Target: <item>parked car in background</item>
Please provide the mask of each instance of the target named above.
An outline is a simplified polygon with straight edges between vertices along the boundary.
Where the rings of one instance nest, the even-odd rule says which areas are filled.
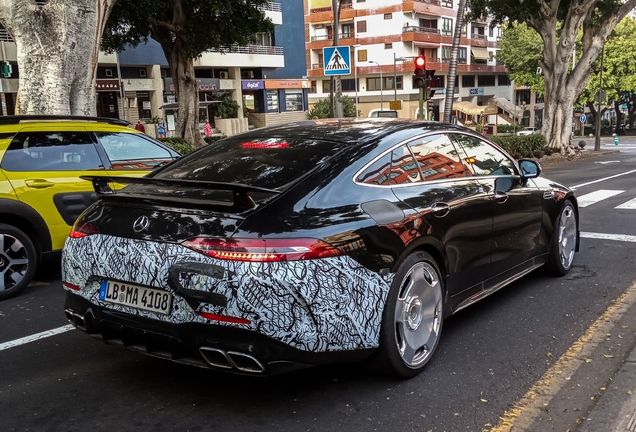
[[[540,128],[532,127],[525,127],[524,129],[517,132],[517,135],[521,136],[528,135],[536,134],[540,134],[541,132]]]
[[[81,175],[100,173],[116,176],[121,175],[143,176],[157,166],[178,158],[179,154],[163,144],[127,126],[128,122],[117,119],[63,116],[0,116],[0,300],[16,295],[29,284],[38,263],[44,255],[60,251],[77,216],[97,199],[90,181],[80,179]]]
[[[531,160],[516,161],[502,149],[468,128],[437,122],[416,122],[406,119],[343,119],[310,121],[259,129],[215,142],[139,179],[91,175],[99,200],[78,218],[64,247],[62,269],[66,316],[77,328],[104,342],[177,362],[244,374],[266,375],[320,364],[370,359],[388,374],[407,377],[420,373],[439,345],[444,319],[541,266],[558,276],[569,272],[579,243],[578,205],[572,190],[541,177],[540,164]],[[117,192],[112,187],[115,183],[129,184]]]

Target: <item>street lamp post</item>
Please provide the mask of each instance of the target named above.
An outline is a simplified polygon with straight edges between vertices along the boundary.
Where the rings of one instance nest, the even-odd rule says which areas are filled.
[[[400,61],[403,62],[407,59],[400,57],[396,57],[395,52],[393,53],[394,59],[394,69],[393,67],[394,77],[393,83],[394,89],[394,100],[398,101],[397,100],[397,92],[396,73],[396,62]]]
[[[370,61],[368,62],[377,64],[380,69],[380,88],[381,106],[381,112],[383,109],[383,83],[382,72],[381,67],[379,63],[375,61]]]

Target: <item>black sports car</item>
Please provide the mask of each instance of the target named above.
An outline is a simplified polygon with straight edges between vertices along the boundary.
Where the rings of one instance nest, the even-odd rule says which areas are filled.
[[[141,178],[90,177],[100,198],[75,223],[63,252],[63,284],[67,292],[65,314],[75,326],[106,343],[189,364],[248,374],[269,374],[325,363],[362,360],[369,357],[389,374],[412,377],[423,369],[438,345],[444,319],[541,266],[560,276],[569,271],[579,244],[578,209],[572,190],[541,177],[540,165],[532,160],[516,161],[503,150],[469,129],[443,123],[385,119],[309,121],[257,130],[218,141]],[[113,182],[129,184],[125,187],[110,188]]]

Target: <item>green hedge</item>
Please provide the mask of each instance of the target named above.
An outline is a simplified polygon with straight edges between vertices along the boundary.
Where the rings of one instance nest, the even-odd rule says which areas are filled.
[[[191,152],[197,149],[183,138],[172,137],[170,138],[159,138],[159,140],[181,154],[184,155]]]
[[[184,155],[193,151],[197,149],[195,147],[182,138],[173,137],[171,138],[160,138],[159,140],[181,154]],[[220,136],[216,136],[204,137],[204,141],[209,144],[214,142],[227,137],[219,135]]]
[[[500,146],[516,159],[523,158],[539,158],[545,155],[549,155],[556,152],[561,151],[558,149],[547,147],[544,136],[539,134],[533,134],[535,135],[519,136],[495,136],[489,137],[489,139]]]

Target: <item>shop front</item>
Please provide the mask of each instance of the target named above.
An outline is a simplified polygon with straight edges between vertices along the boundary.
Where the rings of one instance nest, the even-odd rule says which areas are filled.
[[[244,103],[248,109],[250,126],[260,127],[298,121],[306,119],[306,112],[308,108],[308,93],[310,85],[310,80],[242,80],[242,87]]]
[[[97,95],[96,99],[97,105],[97,115],[100,117],[115,118],[120,118],[120,81],[117,79],[96,79],[96,91]]]

